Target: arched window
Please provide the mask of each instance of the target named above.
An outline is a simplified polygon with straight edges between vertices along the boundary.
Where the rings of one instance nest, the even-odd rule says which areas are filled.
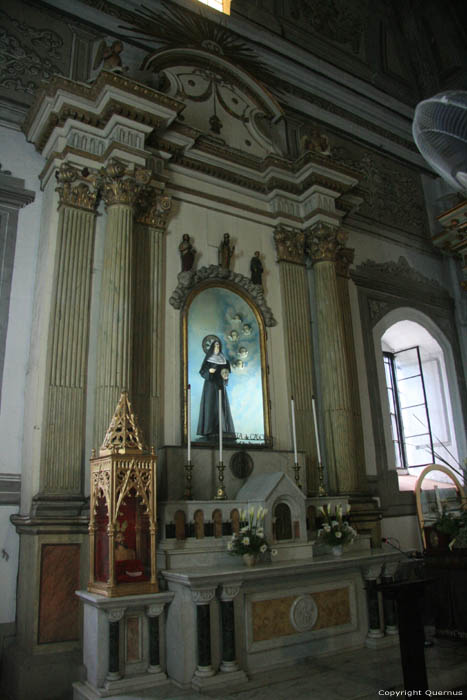
[[[276,541],[287,540],[292,539],[292,523],[290,507],[285,503],[282,502],[277,504],[274,510],[275,536]]]
[[[397,320],[397,315],[392,312],[392,318],[386,319],[386,326],[380,337],[382,360],[380,378],[381,390],[389,464],[416,478],[425,465],[435,462],[459,468],[459,456],[450,384],[455,387],[449,380],[449,356],[447,340],[442,340],[440,330],[420,313],[420,319],[415,319],[416,313],[411,313],[413,319]]]
[[[230,10],[231,0],[198,0],[203,4],[208,6],[222,13],[230,15]]]

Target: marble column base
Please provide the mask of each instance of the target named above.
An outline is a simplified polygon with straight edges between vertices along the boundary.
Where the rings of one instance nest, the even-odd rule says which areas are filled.
[[[248,677],[244,671],[240,670],[227,673],[220,673],[210,677],[204,677],[202,678],[194,675],[191,686],[198,690],[206,690],[223,687],[228,688],[233,684],[240,685],[248,682]]]
[[[222,661],[220,667],[220,671],[224,673],[231,673],[239,670],[239,666],[237,662],[238,661]]]
[[[365,641],[365,647],[372,649],[379,649],[384,648],[395,645],[399,643],[399,634],[393,634],[389,636],[373,637],[368,636]]]
[[[73,700],[97,700],[97,698],[113,696],[125,692],[130,692],[147,689],[170,683],[165,673],[162,672],[158,673],[152,673],[145,676],[126,678],[116,681],[109,681],[105,683],[104,687],[97,688],[86,682],[73,683]]]
[[[201,678],[205,678],[213,676],[216,672],[215,671],[212,667],[211,665],[205,666],[199,666],[198,664],[196,672],[195,670],[195,676]]]

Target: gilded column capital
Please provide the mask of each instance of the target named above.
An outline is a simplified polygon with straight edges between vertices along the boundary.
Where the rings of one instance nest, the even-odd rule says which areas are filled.
[[[151,176],[151,171],[147,169],[135,167],[131,167],[117,160],[113,160],[100,170],[101,193],[107,207],[115,205],[125,205],[134,206],[142,187],[146,186],[150,180]]]
[[[349,270],[350,266],[354,261],[355,249],[351,248],[343,247],[338,250],[336,256],[336,274],[342,277],[349,278]]]
[[[139,194],[137,204],[136,218],[139,223],[156,228],[165,229],[172,205],[172,200],[170,196],[161,193],[152,188],[148,187],[142,189]]]
[[[283,227],[277,227],[274,232],[274,239],[276,247],[278,262],[290,262],[303,265],[305,264],[304,256],[305,250],[305,234],[301,231],[297,229],[291,229]]]
[[[98,202],[99,194],[94,182],[89,183],[84,181],[85,176],[82,171],[64,162],[56,172],[56,177],[58,184],[56,190],[59,195],[59,201],[60,205],[70,206],[88,211],[95,212]]]
[[[329,261],[336,262],[338,252],[342,249],[347,239],[348,234],[334,225],[320,222],[309,229],[308,234],[308,249],[314,265],[319,262]]]

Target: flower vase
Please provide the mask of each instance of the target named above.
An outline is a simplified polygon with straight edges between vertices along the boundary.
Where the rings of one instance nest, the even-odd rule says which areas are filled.
[[[341,545],[334,545],[336,546],[332,546],[332,554],[335,556],[341,556],[343,553],[343,546]]]
[[[255,566],[256,562],[256,554],[246,553],[244,554],[243,555],[243,560],[246,566],[251,567]]]

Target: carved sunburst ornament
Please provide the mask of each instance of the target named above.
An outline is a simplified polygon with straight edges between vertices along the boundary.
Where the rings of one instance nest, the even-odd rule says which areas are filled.
[[[174,5],[163,2],[164,11],[160,13],[154,11],[143,5],[137,13],[134,27],[122,26],[124,30],[140,34],[138,38],[157,42],[160,49],[195,48],[220,56],[240,67],[260,81],[273,85],[277,82],[274,73],[263,63],[257,57],[252,49],[233,32],[220,24],[209,19],[203,13],[201,8],[198,14],[184,10]]]

